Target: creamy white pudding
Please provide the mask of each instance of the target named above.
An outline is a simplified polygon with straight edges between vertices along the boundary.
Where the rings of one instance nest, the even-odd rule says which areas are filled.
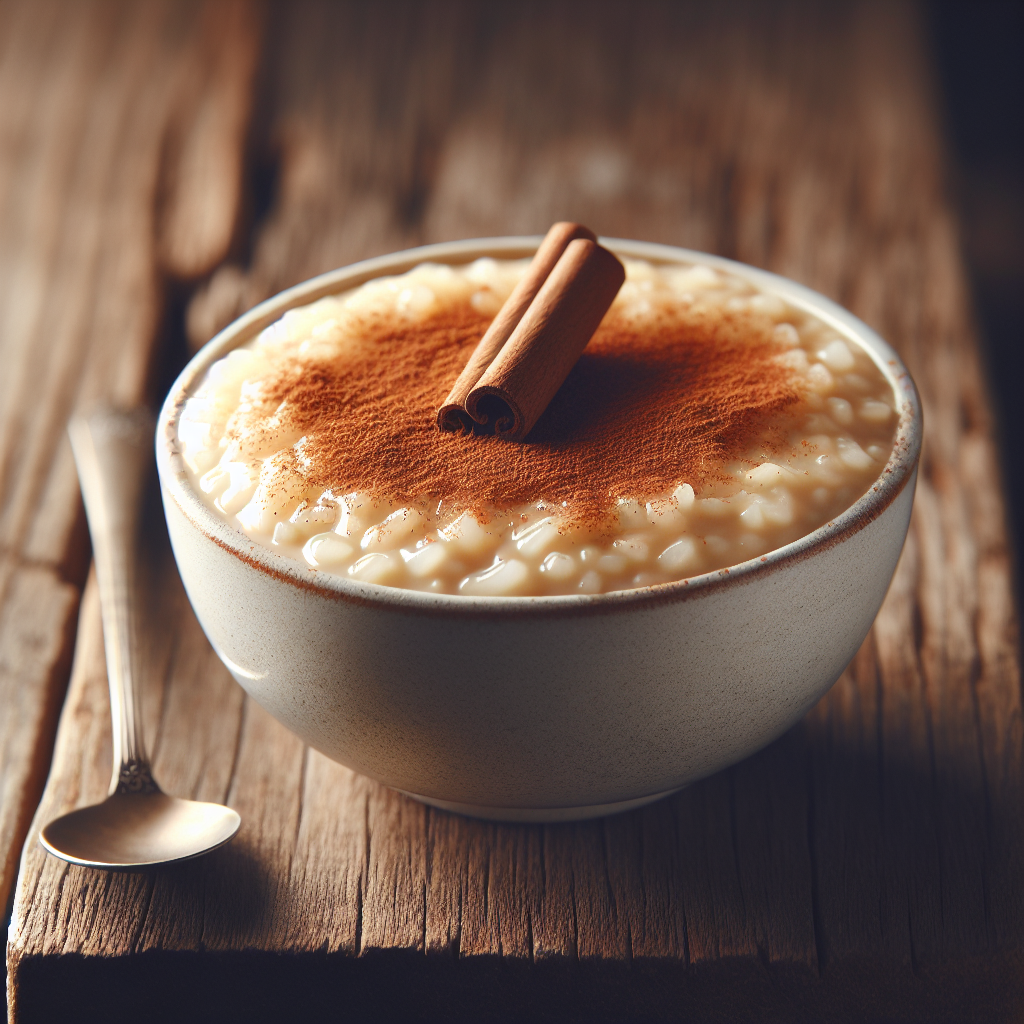
[[[775,296],[709,266],[663,267],[626,259],[627,280],[581,360],[524,445],[487,437],[439,435],[433,413],[476,342],[528,264],[482,258],[461,268],[431,264],[292,310],[253,340],[212,365],[187,400],[178,422],[178,438],[191,484],[214,511],[258,542],[319,572],[408,589],[477,596],[601,593],[677,581],[760,557],[830,521],[874,485],[891,455],[897,417],[893,389],[857,341]]]

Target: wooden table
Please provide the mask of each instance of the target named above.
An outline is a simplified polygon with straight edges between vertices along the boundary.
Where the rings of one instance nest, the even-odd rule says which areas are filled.
[[[11,1020],[1012,1020],[1024,1009],[1022,724],[1016,624],[992,423],[945,183],[933,88],[918,10],[901,4],[435,4],[75,3],[0,0],[0,898],[16,887],[8,951]],[[860,653],[829,695],[789,734],[753,758],[643,811],[579,825],[518,827],[480,823],[428,809],[333,764],[301,744],[242,694],[210,651],[184,598],[154,507],[147,565],[147,724],[158,776],[173,793],[230,802],[245,821],[234,844],[198,862],[144,874],[105,874],[63,865],[35,845],[39,826],[56,813],[102,797],[109,775],[109,726],[97,603],[64,425],[69,410],[103,400],[154,401],[193,346],[256,300],[314,273],[366,256],[436,239],[542,231],[554,218],[578,218],[604,233],[708,249],[792,276],[841,301],[890,339],[913,370],[925,402],[926,442],[911,534],[884,608]]]

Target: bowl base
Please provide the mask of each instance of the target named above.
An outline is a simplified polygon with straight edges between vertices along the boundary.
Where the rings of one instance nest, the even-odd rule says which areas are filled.
[[[405,795],[436,808],[474,818],[497,821],[523,823],[547,823],[576,821],[621,813],[647,805],[679,791],[685,786],[636,798],[601,804],[561,807],[497,807],[445,801],[401,790]]]

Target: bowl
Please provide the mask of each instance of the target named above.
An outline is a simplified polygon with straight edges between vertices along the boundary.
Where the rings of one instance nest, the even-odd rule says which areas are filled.
[[[509,237],[430,245],[366,261],[313,278],[262,303],[221,332],[192,359],[172,387],[158,421],[156,447],[161,489],[172,546],[187,594],[210,643],[239,684],[276,719],[326,756],[428,804],[477,817],[515,821],[575,820],[645,805],[750,755],[792,726],[832,685],[861,645],[883,600],[903,545],[911,513],[922,431],[920,404],[913,382],[896,354],[877,334],[840,306],[797,283],[733,261],[675,247],[612,239],[601,242],[618,254],[662,264],[703,264],[733,274],[811,313],[868,351],[893,388],[899,417],[892,457],[871,489],[838,519],[763,557],[676,583],[590,596],[470,597],[413,592],[322,574],[260,545],[213,513],[191,488],[177,444],[177,422],[185,400],[212,363],[251,338],[289,309],[427,261],[461,265],[482,256],[517,258],[533,255],[540,237]]]

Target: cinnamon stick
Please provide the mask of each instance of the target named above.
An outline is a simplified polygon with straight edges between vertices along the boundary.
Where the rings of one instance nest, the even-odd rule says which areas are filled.
[[[448,396],[438,411],[437,421],[440,430],[469,432],[473,429],[473,419],[466,410],[466,401],[470,392],[501,350],[549,275],[570,241],[580,237],[596,241],[596,236],[584,226],[570,222],[556,222],[548,231],[525,274],[501,308],[475,349]]]
[[[548,232],[527,273],[494,319],[439,411],[437,421],[441,430],[491,429],[505,440],[523,440],[570,372],[613,301],[625,277],[624,268],[612,253],[596,244],[596,238],[588,229],[573,223],[558,223]]]

